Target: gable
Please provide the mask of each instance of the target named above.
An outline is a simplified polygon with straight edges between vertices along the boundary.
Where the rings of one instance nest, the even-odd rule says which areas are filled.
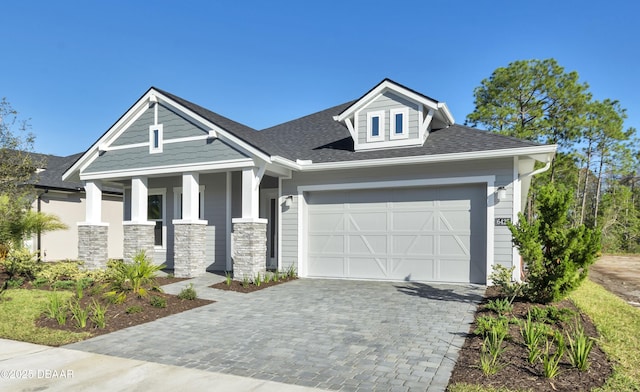
[[[411,146],[415,147],[422,146],[426,140],[433,125],[448,127],[454,124],[454,120],[445,104],[423,95],[390,80],[385,79],[338,115],[333,120],[343,123],[348,128],[354,143],[354,151]]]
[[[161,103],[157,103],[143,111],[141,115],[128,127],[121,132],[114,140],[105,144],[104,147],[114,146],[116,147],[150,142],[149,130],[151,125],[159,124],[163,124],[163,137],[164,141],[180,138],[206,135],[208,131],[205,126],[189,120],[167,105]],[[155,120],[156,112],[157,107],[157,123]]]
[[[372,102],[356,113],[356,132],[359,144],[367,142],[368,128],[368,121],[371,117],[371,113],[378,113],[382,114],[381,120],[379,126],[381,141],[390,142],[394,136],[396,141],[400,138],[414,140],[418,142],[419,133],[418,116],[418,104],[390,91],[387,91],[373,100]],[[392,122],[395,121],[398,114],[408,117],[406,121],[407,129],[405,130],[406,136],[397,137],[396,127],[392,127]]]

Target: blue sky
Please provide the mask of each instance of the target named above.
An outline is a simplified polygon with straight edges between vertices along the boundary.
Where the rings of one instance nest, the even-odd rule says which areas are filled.
[[[3,39],[0,67],[0,97],[6,97],[23,118],[29,118],[36,137],[35,151],[63,156],[86,150],[151,86],[156,86],[259,130],[354,99],[387,77],[441,101],[445,101],[459,124],[473,109],[473,89],[495,69],[516,60],[554,58],[569,71],[576,70],[596,99],[618,99],[629,114],[625,125],[640,128],[640,3],[635,1],[437,1],[163,1],[22,1],[3,3],[0,19],[0,35]]]

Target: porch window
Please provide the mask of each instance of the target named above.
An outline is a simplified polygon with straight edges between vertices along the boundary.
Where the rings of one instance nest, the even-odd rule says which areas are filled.
[[[147,219],[150,221],[155,221],[154,236],[154,245],[157,247],[164,247],[164,194],[150,194],[148,197],[148,214]]]
[[[174,195],[174,219],[183,219],[183,196],[181,187],[173,187]],[[199,189],[198,208],[199,212],[198,216],[200,220],[204,220],[204,208],[203,210],[204,202],[204,194],[205,186],[200,184]]]

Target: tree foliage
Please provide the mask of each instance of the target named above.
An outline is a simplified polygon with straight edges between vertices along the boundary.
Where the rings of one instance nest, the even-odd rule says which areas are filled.
[[[569,208],[573,198],[573,194],[562,185],[547,184],[541,188],[537,194],[535,218],[531,220],[520,214],[518,223],[509,225],[514,244],[519,250],[527,269],[525,293],[531,300],[544,303],[560,300],[579,285],[587,275],[589,266],[594,262],[600,249],[600,233],[583,225],[572,226],[568,218]]]
[[[533,218],[536,197],[548,183],[561,183],[573,191],[575,197],[570,201],[567,216],[572,226],[602,227],[603,246],[606,251],[640,251],[640,238],[632,234],[640,231],[640,223],[634,218],[640,210],[638,187],[640,176],[640,158],[638,150],[639,143],[634,137],[636,130],[625,126],[626,112],[621,103],[613,99],[593,100],[587,83],[579,81],[577,71],[568,72],[553,59],[540,60],[519,60],[497,69],[474,90],[475,110],[467,116],[466,122],[473,126],[481,126],[492,132],[542,143],[556,143],[559,147],[550,171],[537,175],[533,179],[527,205],[528,217]]]

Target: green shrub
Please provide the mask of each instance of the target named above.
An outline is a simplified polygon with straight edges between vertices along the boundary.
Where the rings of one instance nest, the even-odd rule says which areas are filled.
[[[490,310],[495,311],[498,315],[502,316],[512,312],[513,306],[509,300],[505,298],[502,299],[490,300],[485,307]]]
[[[95,324],[97,328],[106,328],[106,313],[108,309],[108,306],[102,306],[99,302],[92,298],[92,305],[90,310],[91,316],[91,321]]]
[[[193,288],[193,284],[188,284],[190,285],[186,287],[178,294],[178,298],[185,300],[194,300],[197,298],[197,294],[195,289]]]
[[[162,265],[154,265],[146,255],[144,251],[139,251],[133,258],[132,262],[128,263],[118,260],[108,261],[106,279],[113,293],[124,293],[125,297],[127,292],[131,292],[140,297],[146,297],[150,289],[160,290],[155,280],[158,271],[162,270],[166,266]]]
[[[544,351],[542,355],[543,373],[544,377],[551,379],[557,376],[560,369],[559,365],[564,353],[565,346],[564,345],[564,340],[561,334],[556,334],[552,341],[547,338]],[[552,352],[553,343],[556,343],[556,348],[555,352]]]
[[[242,281],[242,285],[245,289],[246,288],[249,286],[250,281],[248,277],[246,276],[244,276]]]
[[[573,198],[571,193],[561,184],[556,188],[553,183],[544,186],[537,192],[536,203],[535,220],[529,222],[524,214],[520,213],[517,225],[508,224],[513,237],[513,242],[522,256],[527,270],[524,294],[532,301],[546,303],[558,301],[580,285],[587,275],[589,265],[593,264],[600,249],[600,233],[581,225],[573,227],[569,221],[569,208]]]
[[[227,271],[226,273],[225,271],[225,282],[227,286],[230,286],[232,282],[232,276],[231,272]]]
[[[150,302],[153,307],[160,308],[166,308],[167,304],[167,302],[165,298],[158,296],[154,296],[156,295],[152,296],[151,295]]]
[[[506,366],[507,365],[500,362],[500,357],[506,348],[502,346],[504,338],[499,331],[493,329],[485,337],[481,348],[480,361],[480,367],[484,375],[487,376],[493,375]]]
[[[52,288],[57,290],[59,289],[66,290],[70,290],[75,288],[76,284],[76,282],[72,280],[60,280],[52,283],[51,286]]]
[[[568,342],[568,354],[570,362],[573,366],[581,371],[586,371],[589,365],[588,358],[593,346],[593,340],[585,334],[583,327],[576,321],[576,326],[572,335],[567,334]]]
[[[481,316],[476,319],[477,328],[474,330],[474,334],[485,337],[490,333],[494,332],[503,338],[507,337],[509,332],[509,320],[505,317],[501,316],[497,317],[489,316]]]
[[[529,363],[534,364],[538,359],[542,353],[540,346],[543,338],[548,334],[548,327],[544,324],[539,323],[532,321],[531,313],[528,313],[527,318],[521,325],[520,331],[528,351],[528,357]]]
[[[297,273],[296,268],[292,263],[288,268],[286,272],[286,277],[292,279],[297,277]]]
[[[72,317],[76,322],[76,326],[79,328],[85,328],[89,317],[89,311],[83,308],[78,300],[71,303],[70,308]]]
[[[126,292],[110,291],[105,293],[104,292],[103,296],[109,303],[114,304],[121,304],[125,302],[126,298]]]
[[[494,285],[500,288],[501,292],[506,296],[511,298],[510,302],[512,302],[515,297],[522,294],[524,288],[524,284],[520,282],[513,282],[513,271],[515,270],[515,266],[507,268],[499,264],[493,264],[493,271],[490,276],[490,278]]]
[[[59,280],[75,280],[83,276],[83,271],[79,270],[82,263],[74,261],[62,261],[60,262],[42,263],[42,267],[36,274],[36,279],[46,280],[50,284]]]
[[[39,288],[47,284],[49,282],[45,279],[37,277],[34,281],[32,281],[33,286],[37,288]]]
[[[138,305],[134,305],[127,308],[125,311],[127,314],[131,314],[140,313],[144,311],[143,307]]]
[[[257,275],[253,280],[253,284],[257,286],[258,287],[260,287],[262,282],[262,278],[260,273],[259,271]]]
[[[46,313],[48,317],[57,321],[59,325],[65,325],[67,318],[67,305],[59,293],[54,292],[49,295],[49,299],[46,308]]]
[[[10,279],[21,277],[31,280],[35,278],[37,274],[42,268],[42,263],[37,261],[35,254],[27,249],[11,249],[4,260],[0,260],[0,263],[4,268]]]
[[[22,277],[18,277],[10,279],[7,282],[7,286],[10,288],[17,288],[21,287],[24,283],[24,278]]]

